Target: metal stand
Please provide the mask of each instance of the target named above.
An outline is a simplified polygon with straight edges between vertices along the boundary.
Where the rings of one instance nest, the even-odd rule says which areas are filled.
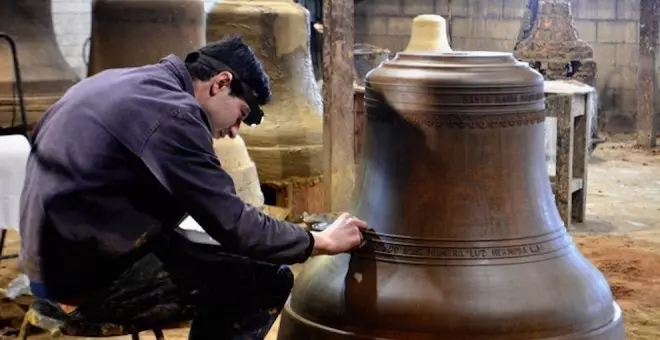
[[[0,135],[23,134],[30,141],[28,134],[28,128],[27,119],[24,101],[24,97],[20,72],[20,68],[18,58],[18,54],[15,42],[12,37],[5,33],[0,32],[0,37],[6,40],[11,51],[13,63],[15,85],[19,103],[19,107],[21,118],[21,125],[18,127],[0,128]],[[0,231],[0,261],[7,259],[17,258],[19,254],[2,255],[4,248],[7,232],[6,228]]]

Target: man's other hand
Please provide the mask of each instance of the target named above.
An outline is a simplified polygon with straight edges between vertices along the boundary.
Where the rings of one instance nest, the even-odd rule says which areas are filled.
[[[312,232],[315,242],[313,255],[333,255],[350,251],[360,246],[363,240],[362,232],[368,227],[367,223],[355,217],[348,213],[342,213],[331,225],[321,232]]]

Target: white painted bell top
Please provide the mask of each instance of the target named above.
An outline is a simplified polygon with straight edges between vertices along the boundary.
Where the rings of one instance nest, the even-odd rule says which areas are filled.
[[[445,53],[453,51],[449,44],[449,41],[447,33],[447,24],[445,18],[439,15],[431,14],[417,15],[413,20],[410,40],[404,52],[436,52]]]

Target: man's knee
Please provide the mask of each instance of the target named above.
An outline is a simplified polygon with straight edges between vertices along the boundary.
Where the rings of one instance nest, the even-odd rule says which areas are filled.
[[[259,307],[278,308],[284,305],[293,287],[294,277],[292,270],[288,266],[268,265],[259,264],[246,267],[241,275],[244,279],[232,283],[232,285],[237,285],[237,290],[242,293],[233,297],[239,299],[242,305],[247,306],[254,304],[258,305]]]
[[[284,304],[286,301],[293,287],[294,281],[294,276],[293,272],[289,266],[285,265],[278,267],[271,282],[267,281],[265,283],[271,283],[271,295],[272,293],[279,303]]]

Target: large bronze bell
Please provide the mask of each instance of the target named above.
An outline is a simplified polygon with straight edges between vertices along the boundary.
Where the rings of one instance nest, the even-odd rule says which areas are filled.
[[[88,70],[88,77],[106,69],[139,66],[155,63],[166,55],[173,54],[183,59],[189,53],[203,46],[205,41],[205,24],[206,14],[203,0],[93,0],[92,5],[92,21],[90,51]]]
[[[367,116],[363,180],[354,213],[367,221],[373,229],[366,233],[366,245],[354,253],[311,258],[297,277],[292,295],[283,310],[278,340],[316,339],[531,340],[625,340],[621,310],[613,299],[608,283],[601,273],[579,252],[561,221],[552,196],[544,155],[544,83],[541,75],[508,53],[490,52],[427,52],[416,50],[399,54],[367,74],[365,98]]]
[[[266,115],[262,124],[255,127],[242,126],[240,132],[257,167],[262,184],[275,190],[274,201],[265,200],[267,204],[289,207],[295,219],[305,212],[318,212],[323,210],[322,161],[323,128],[322,123],[322,99],[315,80],[310,54],[309,39],[310,33],[309,12],[298,4],[290,0],[223,0],[213,6],[207,17],[207,41],[217,41],[230,34],[239,34],[253,48],[271,79],[272,101],[263,108]]]
[[[78,76],[73,70],[65,59],[57,43],[52,20],[51,0],[22,0],[18,1],[0,1],[0,32],[6,33],[12,37],[16,44],[24,93],[28,124],[33,125],[51,105],[59,99],[61,95],[79,80]],[[0,45],[0,127],[17,126],[20,122],[20,114],[15,86],[12,58],[9,47],[2,41]]]

